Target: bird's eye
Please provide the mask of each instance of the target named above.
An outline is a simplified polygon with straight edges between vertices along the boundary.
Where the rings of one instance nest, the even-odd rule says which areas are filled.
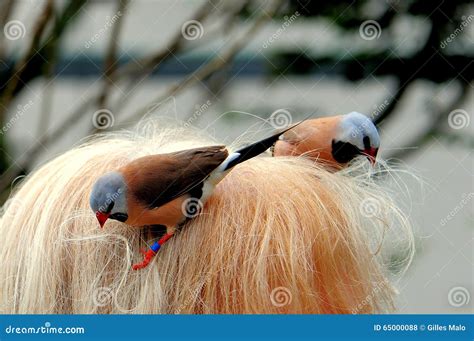
[[[371,146],[370,139],[368,136],[364,136],[363,141],[364,147],[367,151]]]
[[[332,140],[332,155],[335,160],[340,163],[346,163],[350,161],[355,157],[360,154],[361,154],[361,151],[355,146],[350,143],[346,142]]]
[[[107,209],[105,213],[107,213],[111,212],[113,208],[115,203],[112,201],[111,201],[107,207]]]

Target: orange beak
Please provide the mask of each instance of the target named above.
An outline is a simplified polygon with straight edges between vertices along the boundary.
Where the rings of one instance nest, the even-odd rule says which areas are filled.
[[[376,161],[376,157],[378,152],[378,148],[375,148],[371,147],[365,150],[364,149],[364,154],[367,155],[368,158],[372,165],[375,165]]]
[[[96,211],[96,216],[99,222],[101,228],[102,228],[109,217],[110,215],[110,213],[105,213],[98,211],[97,213]]]

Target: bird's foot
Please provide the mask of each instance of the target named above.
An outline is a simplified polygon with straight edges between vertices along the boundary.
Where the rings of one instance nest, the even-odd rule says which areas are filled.
[[[146,267],[147,266],[148,266],[152,259],[156,254],[153,250],[149,249],[148,251],[144,252],[144,258],[142,262],[136,264],[132,266],[133,270],[138,270]]]
[[[133,270],[138,270],[144,268],[149,265],[149,264],[155,255],[162,245],[168,241],[173,235],[173,233],[167,233],[157,242],[154,243],[151,247],[151,248],[145,251],[146,250],[141,248],[140,253],[144,255],[144,258],[142,262],[137,264],[133,265]]]
[[[161,238],[160,239],[158,242],[158,243],[160,246],[167,242],[174,234],[175,233],[168,233],[166,234]]]

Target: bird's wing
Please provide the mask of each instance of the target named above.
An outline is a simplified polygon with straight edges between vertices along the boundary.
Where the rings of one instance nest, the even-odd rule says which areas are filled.
[[[302,127],[300,126],[286,132],[281,136],[280,140],[287,142],[291,144],[298,144],[302,141],[306,140],[310,135],[311,137],[311,126],[310,128],[306,127]]]
[[[225,146],[210,146],[181,151],[173,153],[143,157],[134,161],[125,167],[123,171],[127,180],[130,193],[140,202],[150,208],[159,207],[186,193],[200,192],[202,187],[201,184],[209,175],[214,170],[227,158],[228,152]]]

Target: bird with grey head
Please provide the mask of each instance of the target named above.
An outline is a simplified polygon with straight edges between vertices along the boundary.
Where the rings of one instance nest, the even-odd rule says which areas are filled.
[[[102,227],[108,219],[112,219],[122,222],[126,222],[128,218],[127,202],[126,198],[127,188],[123,175],[116,171],[107,173],[100,177],[94,184],[90,198],[90,206],[95,213],[101,227]]]
[[[343,167],[356,157],[360,155],[366,156],[373,165],[374,165],[380,145],[380,138],[376,127],[372,121],[366,116],[356,112],[352,112],[347,114],[320,118],[308,120],[283,134],[275,144],[273,151],[273,156],[304,156],[330,166],[330,168],[339,169]]]

